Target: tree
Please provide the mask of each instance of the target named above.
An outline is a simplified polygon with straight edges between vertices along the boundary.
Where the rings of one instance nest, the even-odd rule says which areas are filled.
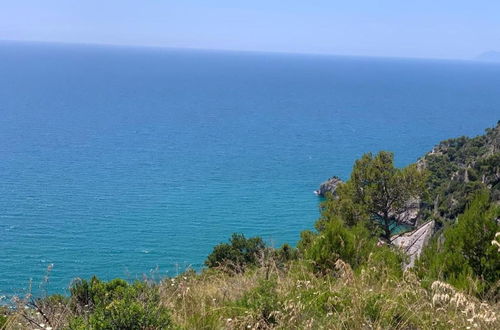
[[[402,215],[411,210],[411,204],[419,200],[424,191],[426,174],[414,165],[399,169],[394,166],[393,153],[382,151],[375,156],[370,153],[363,155],[361,159],[356,161],[349,180],[339,188],[337,200],[332,202],[330,206],[339,210],[333,212],[345,218],[345,222],[350,225],[354,225],[361,220],[368,217],[383,230],[382,237],[389,241],[391,236],[391,228],[401,224]]]

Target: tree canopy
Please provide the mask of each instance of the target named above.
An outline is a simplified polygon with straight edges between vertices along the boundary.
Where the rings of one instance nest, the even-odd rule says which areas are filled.
[[[338,189],[337,198],[330,197],[325,206],[324,217],[339,216],[343,218],[345,223],[352,226],[363,220],[371,220],[372,224],[382,228],[382,238],[390,240],[392,227],[403,222],[403,215],[411,210],[413,204],[418,203],[425,189],[425,171],[420,170],[413,164],[402,169],[394,167],[394,158],[391,152],[382,151],[374,156],[370,153],[365,154],[355,162],[350,179],[344,184],[340,185]]]

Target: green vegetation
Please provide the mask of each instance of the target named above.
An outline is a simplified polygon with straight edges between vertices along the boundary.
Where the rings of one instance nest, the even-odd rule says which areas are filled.
[[[6,308],[2,307],[0,307],[0,329],[2,329],[5,325],[7,323],[8,315],[8,310]]]
[[[248,267],[262,265],[265,260],[272,258],[278,267],[284,267],[286,263],[292,260],[297,259],[298,255],[298,250],[287,244],[278,249],[273,249],[267,246],[263,240],[259,237],[247,238],[242,234],[234,233],[230,239],[229,243],[222,243],[214,247],[212,252],[205,261],[205,265],[210,268],[215,268],[224,269],[232,273],[244,272]]]
[[[260,237],[246,239],[244,235],[235,233],[231,236],[230,243],[222,243],[214,247],[213,251],[207,258],[204,264],[210,268],[224,266],[234,271],[240,272],[250,265],[256,265],[259,257],[263,257],[266,251],[266,245]]]
[[[70,287],[71,295],[69,305],[74,315],[69,323],[71,329],[107,329],[111,330],[128,329],[161,329],[168,328],[171,324],[170,315],[168,309],[161,305],[159,292],[144,282],[136,282],[131,285],[119,278],[106,283],[101,281],[94,277],[90,281],[78,280]]]
[[[229,242],[216,245],[205,262],[207,267],[198,273],[191,270],[174,278],[130,283],[118,279],[106,282],[96,279],[75,281],[71,287],[69,297],[55,295],[33,300],[30,296],[17,300],[15,309],[0,309],[0,326],[9,329],[340,329],[500,329],[500,208],[499,204],[500,156],[499,137],[500,125],[480,137],[452,139],[442,143],[417,163],[402,169],[395,168],[392,153],[367,154],[355,163],[350,179],[322,204],[322,214],[314,231],[303,231],[296,249],[285,244],[280,249],[272,249],[259,237],[247,238],[241,234],[233,234]],[[407,220],[410,213],[420,222],[435,219],[441,224],[414,267],[403,271],[406,255],[391,243],[391,226]]]
[[[500,215],[500,207],[491,203],[488,191],[480,191],[464,213],[460,215],[456,223],[446,228],[443,233],[443,240],[437,238],[424,252],[418,263],[417,268],[422,278],[430,282],[436,279],[448,282],[457,288],[462,289],[471,294],[498,298],[499,294],[500,264],[500,254],[495,246],[491,244],[500,228],[496,220]]]
[[[123,280],[117,279],[107,282],[103,282],[95,277],[88,281],[77,279],[70,288],[70,297],[55,295],[44,298],[33,299],[28,297],[24,300],[18,302],[18,306],[27,306],[23,308],[18,308],[18,313],[5,323],[8,329],[23,329],[28,326],[38,329],[71,329],[75,330],[94,329],[112,330],[135,329],[166,329],[172,327],[170,311],[163,305],[157,285],[145,282],[137,282],[130,284]]]
[[[455,220],[459,214],[463,213],[467,205],[478,191],[486,189],[490,191],[493,202],[500,202],[500,121],[495,128],[486,129],[486,134],[472,138],[464,137],[443,141],[418,162],[419,166],[427,169],[430,174],[428,182],[428,194],[426,202],[428,206],[428,216],[445,223]]]
[[[365,263],[372,252],[375,250],[377,242],[362,223],[351,228],[347,227],[340,219],[335,218],[328,222],[321,233],[303,251],[306,259],[311,260],[317,270],[323,273],[334,271],[336,263],[340,260],[348,263],[351,267],[356,268]]]
[[[350,179],[338,187],[337,198],[330,197],[325,206],[324,222],[331,222],[329,216],[333,215],[343,218],[346,223],[352,226],[369,219],[382,230],[382,236],[386,241],[390,241],[392,227],[399,225],[404,222],[403,215],[409,212],[414,202],[419,201],[424,192],[426,172],[418,170],[415,164],[399,170],[394,165],[393,153],[383,151],[374,156],[370,152],[355,162]],[[319,230],[322,225],[320,221]]]

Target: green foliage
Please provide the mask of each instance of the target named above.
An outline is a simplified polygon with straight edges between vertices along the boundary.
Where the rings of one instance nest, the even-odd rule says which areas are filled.
[[[360,267],[370,273],[371,282],[372,281],[376,283],[388,278],[394,279],[398,279],[402,277],[403,273],[402,264],[403,266],[406,256],[400,250],[388,245],[383,245],[381,246],[377,246],[372,248],[366,261]]]
[[[130,284],[123,280],[117,279],[107,282],[102,282],[94,276],[90,281],[78,280],[71,287],[70,305],[76,316],[70,321],[70,329],[107,329],[111,330],[126,329],[163,329],[170,328],[172,324],[168,309],[162,306],[159,293],[156,289],[143,282],[137,282]]]
[[[458,217],[458,221],[444,230],[442,243],[437,239],[425,249],[417,265],[420,276],[429,281],[436,279],[447,281],[458,288],[481,294],[500,280],[500,255],[491,242],[500,228],[496,220],[500,213],[500,208],[491,203],[489,193],[485,191],[480,191],[470,204],[465,213]]]
[[[384,296],[381,294],[373,294],[368,297],[364,303],[363,310],[364,308],[364,313],[370,321],[374,322],[380,319],[381,318],[383,303],[384,305]]]
[[[247,239],[243,234],[234,233],[231,238],[229,243],[222,243],[216,246],[206,260],[204,264],[210,268],[222,266],[228,267],[230,269],[237,272],[243,271],[246,266],[251,265],[257,265],[259,259],[266,251],[266,245],[260,237],[255,237]]]
[[[427,217],[441,217],[444,221],[455,220],[457,216],[465,211],[466,206],[477,192],[483,189],[491,190],[491,197],[493,201],[500,201],[500,153],[500,121],[495,128],[486,129],[486,134],[472,138],[462,137],[441,142],[433,151],[422,158],[421,163],[430,173],[427,183],[429,191],[428,198],[426,202],[433,211]]]
[[[43,304],[50,305],[65,305],[68,303],[69,299],[67,296],[64,296],[60,294],[53,294],[55,295],[51,295],[40,300],[44,301],[43,302]]]
[[[325,201],[321,205],[322,212],[321,214],[321,218],[317,221],[315,226],[318,231],[323,231],[329,222],[336,218],[341,218],[346,225],[353,226],[361,222],[368,222],[370,215],[364,205],[355,202],[354,197],[355,193],[353,184],[349,180],[346,183],[338,185],[336,192],[337,197],[334,197],[328,194]]]
[[[393,153],[382,151],[373,157],[371,153],[366,154],[360,159],[356,161],[349,182],[353,186],[351,198],[354,204],[363,208],[370,214],[372,218],[381,219],[377,222],[382,227],[384,239],[390,240],[391,232],[391,227],[394,222],[398,222],[398,216],[409,210],[409,203],[419,199],[423,193],[425,184],[425,173],[417,169],[416,165],[411,165],[403,169],[399,169],[394,166],[394,160]]]
[[[0,329],[3,329],[6,324],[8,319],[7,308],[0,306]]]
[[[300,233],[300,239],[297,245],[298,250],[301,255],[305,253],[306,250],[310,247],[317,235],[317,234],[310,230],[305,230]]]
[[[370,153],[363,155],[361,159],[356,161],[350,178],[345,184],[339,185],[337,192],[338,198],[330,198],[323,206],[322,218],[317,224],[317,229],[321,231],[333,217],[341,217],[347,225],[352,226],[370,219],[372,220],[371,229],[376,225],[381,228],[382,237],[389,241],[391,236],[391,228],[400,221],[400,216],[409,210],[411,204],[420,199],[424,192],[426,172],[417,169],[415,164],[402,169],[395,168],[393,153],[382,151],[374,156]]]
[[[116,299],[129,298],[137,294],[137,289],[142,286],[141,283],[137,283],[131,286],[125,281],[121,279],[117,279],[107,282],[102,282],[95,276],[89,281],[82,279],[76,280],[70,288],[71,298],[71,307],[77,312],[81,312],[85,310],[92,310],[97,306],[106,306]]]
[[[276,280],[262,280],[257,287],[247,292],[240,300],[235,303],[236,307],[250,311],[254,314],[268,326],[275,325],[277,321],[274,313],[279,309],[279,302],[277,297],[278,295],[276,291]]]
[[[281,264],[285,264],[293,260],[299,259],[298,258],[298,250],[295,248],[286,243],[279,248],[279,249],[275,250],[275,254],[274,258],[277,263]]]
[[[88,323],[89,327],[93,329],[164,329],[172,324],[171,323],[170,316],[166,309],[162,309],[150,304],[146,305],[146,306],[136,301],[129,301],[121,299],[123,300],[115,300],[105,308],[98,308],[91,316]]]
[[[370,233],[363,223],[359,223],[353,227],[347,227],[340,218],[335,218],[326,224],[325,228],[314,240],[310,245],[305,252],[305,257],[313,261],[316,269],[321,272],[325,273],[334,269],[336,261],[340,259],[352,266],[351,267],[356,268],[365,262],[369,257],[371,252],[378,248],[376,246],[377,241]]]

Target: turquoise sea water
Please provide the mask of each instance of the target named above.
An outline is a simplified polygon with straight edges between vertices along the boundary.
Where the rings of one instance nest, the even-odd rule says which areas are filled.
[[[286,242],[295,243],[301,230],[311,228],[318,215],[318,198],[312,193],[321,181],[333,175],[346,178],[355,159],[365,152],[387,149],[395,152],[398,165],[404,165],[414,161],[440,140],[461,135],[477,135],[500,119],[500,65],[469,62],[217,52],[138,48],[8,43],[0,43],[0,294],[23,293],[32,278],[35,292],[49,265],[53,264],[48,285],[49,292],[64,292],[73,277],[97,275],[108,280],[117,276],[134,279],[153,272],[156,276],[173,275],[189,266],[199,268],[213,245],[226,240],[233,231],[262,236],[276,246]]]

